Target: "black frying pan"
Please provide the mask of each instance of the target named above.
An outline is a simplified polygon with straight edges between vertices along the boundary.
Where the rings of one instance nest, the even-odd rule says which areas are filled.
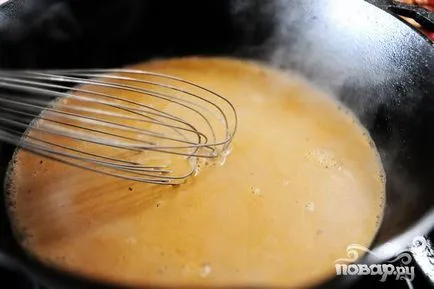
[[[96,1],[13,0],[0,7],[0,65],[5,68],[49,68],[116,67],[153,58],[192,55],[221,55],[260,60],[284,68],[295,70],[326,91],[334,94],[353,110],[370,132],[380,151],[387,175],[387,202],[385,219],[372,248],[379,258],[374,260],[370,254],[362,262],[367,263],[385,262],[411,243],[413,238],[428,232],[434,227],[434,47],[432,42],[394,16],[366,2],[354,0],[292,0],[258,1],[226,0],[204,1],[127,0],[121,1]],[[0,239],[0,263],[34,276],[43,284],[58,288],[115,288],[75,276],[44,266],[24,253],[13,237],[2,197]],[[425,11],[408,10],[406,6],[391,6],[389,1],[371,1],[389,12],[409,11],[414,16],[430,20]],[[355,278],[337,277],[318,287],[332,288],[349,286]],[[3,172],[9,162],[13,148],[2,145],[1,164]]]

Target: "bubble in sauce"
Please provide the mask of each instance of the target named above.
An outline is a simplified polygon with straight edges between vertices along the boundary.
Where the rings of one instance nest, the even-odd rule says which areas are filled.
[[[376,217],[376,226],[380,226],[383,220],[382,216],[378,215]]]
[[[206,277],[211,273],[212,269],[211,264],[207,263],[206,263],[202,265],[201,268],[200,272],[200,276],[204,278]]]
[[[252,186],[251,189],[251,193],[255,195],[260,195],[261,193],[261,189],[258,187]]]
[[[198,276],[204,278],[205,278],[210,275],[212,271],[212,267],[210,263],[208,262],[204,262],[202,263],[194,263],[186,264],[183,266],[183,270],[185,274],[194,276]]]
[[[283,180],[283,185],[286,186],[288,186],[290,184],[290,180],[286,179]]]
[[[312,212],[313,211],[315,210],[315,204],[312,202],[308,202],[310,203],[307,203],[305,207],[306,207],[307,210]]]
[[[310,162],[319,167],[324,168],[333,168],[337,169],[341,168],[341,163],[332,151],[325,149],[312,149],[306,153],[306,157]]]

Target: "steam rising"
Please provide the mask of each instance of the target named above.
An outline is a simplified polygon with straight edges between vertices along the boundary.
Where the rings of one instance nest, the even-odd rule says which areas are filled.
[[[420,79],[421,67],[429,67],[415,47],[421,47],[422,38],[416,38],[411,29],[397,29],[398,20],[393,16],[379,10],[375,7],[361,1],[338,0],[326,1],[320,5],[313,5],[311,1],[298,1],[280,0],[266,2],[262,16],[266,15],[274,26],[268,38],[259,44],[244,48],[242,53],[262,60],[276,67],[308,80],[312,85],[339,101],[356,115],[369,132],[380,154],[387,177],[387,208],[384,225],[379,234],[378,241],[383,241],[398,233],[421,214],[418,203],[424,192],[423,177],[415,174],[409,166],[411,162],[421,169],[418,164],[423,156],[417,158],[413,152],[419,150],[412,144],[421,142],[414,139],[422,137],[427,142],[421,127],[425,127],[418,112],[427,92],[423,90],[424,85],[416,83],[414,79]],[[243,9],[247,10],[253,1],[234,1],[239,4],[233,9],[239,14]],[[369,20],[365,15],[372,15]]]

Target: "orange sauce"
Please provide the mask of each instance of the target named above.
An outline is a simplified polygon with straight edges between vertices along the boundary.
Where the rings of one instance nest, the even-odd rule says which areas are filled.
[[[16,154],[10,176],[13,207],[10,212],[17,229],[25,233],[24,246],[39,258],[85,276],[137,286],[148,284],[165,285],[198,285],[221,286],[252,285],[304,287],[334,276],[334,260],[345,257],[346,246],[355,243],[369,247],[377,231],[384,210],[385,182],[381,160],[368,134],[353,115],[331,98],[319,92],[297,77],[256,63],[218,58],[186,58],[139,63],[135,68],[170,74],[198,83],[225,96],[234,104],[239,117],[238,129],[231,146],[232,151],[224,165],[207,167],[185,184],[175,187],[154,185],[113,178],[60,163],[20,150]],[[136,100],[143,101],[138,94]]]

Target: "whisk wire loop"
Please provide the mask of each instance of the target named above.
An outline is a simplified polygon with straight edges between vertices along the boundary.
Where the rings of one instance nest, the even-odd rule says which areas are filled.
[[[93,69],[91,70],[44,70],[0,71],[0,141],[7,142],[33,153],[74,166],[104,174],[125,179],[156,184],[179,184],[195,173],[200,162],[204,160],[217,160],[226,156],[237,128],[237,114],[231,102],[224,97],[209,89],[189,81],[177,77],[154,72],[130,69]]]

